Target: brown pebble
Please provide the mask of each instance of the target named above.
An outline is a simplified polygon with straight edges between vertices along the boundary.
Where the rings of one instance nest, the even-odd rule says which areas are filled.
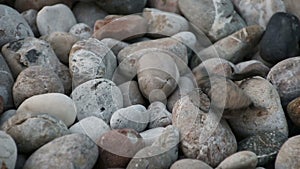
[[[295,99],[288,104],[287,109],[288,114],[290,117],[290,118],[295,125],[300,126],[300,97],[299,97]]]

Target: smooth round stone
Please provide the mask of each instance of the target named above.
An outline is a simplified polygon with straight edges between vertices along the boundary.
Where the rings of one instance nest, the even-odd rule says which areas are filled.
[[[100,8],[92,1],[90,2],[79,2],[75,4],[72,10],[75,16],[78,23],[83,23],[87,24],[90,28],[93,28],[96,21],[100,19],[104,19],[107,14],[105,11]],[[103,9],[105,9],[104,7]]]
[[[38,13],[36,23],[37,21],[37,26],[41,35],[45,35],[50,34],[54,32],[68,32],[72,26],[76,24],[77,22],[74,15],[68,6],[67,6],[63,4],[55,4],[57,5],[43,7]]]
[[[112,129],[121,129],[128,128],[133,129],[138,132],[142,132],[148,126],[149,120],[149,112],[147,112],[145,107],[141,105],[133,105],[128,107],[119,109],[112,114],[110,121],[110,125]]]
[[[147,2],[149,7],[158,9],[163,11],[175,13],[180,14],[180,12],[178,4],[178,0],[164,0],[166,1],[160,0],[148,0]]]
[[[128,46],[129,46],[129,44],[125,42],[110,38],[105,38],[100,41],[103,42],[108,48],[112,50],[113,53],[117,56],[120,51],[124,48]]]
[[[101,9],[105,9],[106,12],[114,14],[120,14],[124,15],[129,14],[138,13],[142,12],[142,10],[146,4],[147,0],[138,0],[140,1],[132,0],[121,0],[123,1],[115,0],[96,0],[95,2],[98,4]]]
[[[290,118],[295,125],[300,126],[300,97],[299,97],[295,99],[288,104],[287,108],[287,112]]]
[[[65,32],[53,32],[48,35],[44,37],[44,41],[45,39],[51,46],[59,60],[63,63],[67,65],[69,62],[69,52],[74,44],[78,41],[78,38],[75,36],[69,33]]]
[[[155,128],[149,129],[140,133],[140,134],[143,139],[145,143],[145,147],[150,146],[160,137],[165,129],[164,127],[157,127],[159,128]]]
[[[108,15],[102,20],[98,20],[95,22],[94,29],[93,37],[98,39],[101,40],[105,38],[111,38],[122,41],[123,40],[134,39],[132,38],[142,37],[146,32],[147,34],[147,23],[146,19],[141,16],[137,15],[128,15],[124,16],[118,15]]]
[[[69,33],[77,37],[82,40],[83,39],[87,39],[91,37],[92,35],[93,30],[92,29],[91,27],[84,23],[80,23],[76,24],[70,28]]]
[[[16,114],[16,110],[12,109],[10,110],[8,110],[4,112],[4,113],[0,115],[0,129],[2,125],[9,119]]]
[[[1,35],[0,42],[0,46],[2,46],[7,43],[21,39],[34,36],[32,31],[30,27],[26,21],[22,16],[22,15],[12,8],[8,6],[4,5],[0,5],[0,17],[1,15],[0,24]]]
[[[170,168],[171,169],[188,169],[186,168],[191,169],[212,169],[212,167],[211,167],[207,164],[199,160],[193,159],[182,159],[177,161],[173,164],[172,165]]]
[[[241,151],[245,150],[250,151],[251,151],[257,155],[258,161],[258,166],[262,166],[267,164],[273,162],[280,148],[285,141],[286,141],[287,137],[281,133],[277,131],[272,131],[274,132],[263,132],[259,134],[253,135],[243,140],[238,143],[238,150]]]
[[[121,129],[117,130],[112,130],[103,134],[99,139],[97,143],[97,144],[100,148],[99,151],[100,149],[99,155],[101,159],[107,167],[108,168],[125,168],[130,160],[138,151],[144,147],[144,143],[142,138],[141,137],[135,130],[131,129]]]
[[[236,115],[228,119],[229,122],[232,129],[235,133],[237,137],[244,138],[262,132],[266,132],[277,131],[282,132],[286,137],[288,134],[288,128],[287,123],[284,112],[281,105],[280,99],[278,93],[273,85],[268,81],[260,77],[255,77],[248,79],[244,80],[239,86],[247,96],[251,99],[253,103],[253,107],[249,107],[243,110],[232,110],[231,114],[232,113]]]
[[[29,112],[34,115],[40,114],[42,113],[46,113],[57,118],[61,120],[66,124],[64,125],[69,126],[73,124],[76,118],[77,112],[75,105],[72,99],[67,96],[63,94],[57,93],[46,93],[48,94],[44,94],[33,96],[27,99],[21,104],[17,110],[17,113],[24,113]]]
[[[300,68],[299,70],[300,62],[300,57],[293,57],[295,58],[290,58],[282,61],[278,63],[274,66],[271,69],[267,77],[267,78],[276,88],[279,94],[282,104],[284,107],[291,101],[296,98],[300,96],[300,87],[299,89],[300,81]]]
[[[15,106],[18,107],[23,101],[32,96],[41,94],[50,93],[64,93],[64,87],[58,76],[49,68],[40,66],[32,66],[22,71],[17,78],[15,83],[13,87],[13,97]]]
[[[168,12],[164,12],[157,9],[151,8],[144,8],[142,16],[146,19],[148,27],[148,31],[147,31],[151,36],[158,37],[172,36],[180,32],[189,30],[189,24],[187,20],[183,17],[177,14],[172,13]]]
[[[239,15],[235,10],[233,5],[230,0],[215,0],[211,1],[203,0],[193,0],[187,1],[183,0],[179,0],[178,2],[180,10],[187,19],[199,29],[205,33],[212,41],[216,41],[229,35],[241,29],[246,26],[245,22]]]
[[[148,128],[150,129],[160,127],[165,127],[172,124],[172,114],[166,109],[166,105],[160,102],[154,102],[149,105],[147,113],[149,113],[150,117]]]
[[[84,169],[88,169],[92,168],[97,160],[98,156],[98,149],[96,144],[87,136],[83,134],[71,134],[56,139],[46,144],[33,153],[26,162],[23,169],[42,168],[51,168],[62,169],[71,168]]]
[[[84,83],[75,88],[72,93],[71,96],[75,103],[77,110],[77,118],[80,120],[86,117],[93,116],[98,117],[105,121],[108,124],[110,120],[113,113],[119,109],[123,107],[123,101],[122,94],[119,88],[111,81],[107,79],[94,79],[96,80],[91,80]]]
[[[71,133],[80,133],[85,134],[91,138],[96,144],[98,139],[105,133],[109,131],[110,131],[110,127],[101,119],[93,116],[91,116],[83,119],[71,126],[69,129]]]
[[[17,156],[17,149],[16,144],[12,137],[3,131],[0,131],[0,143],[1,141],[0,148],[0,167],[6,169],[14,169],[16,164]]]
[[[39,37],[40,36],[38,28],[37,29],[36,19],[38,11],[33,9],[29,9],[21,13],[21,14],[24,18],[26,20],[35,36],[35,37]]]
[[[19,11],[24,11],[30,9],[39,10],[45,6],[50,6],[59,3],[63,3],[69,6],[72,6],[73,1],[71,0],[46,0],[48,1],[42,0],[15,0],[14,5],[15,8]]]
[[[300,161],[298,157],[299,157],[300,153],[299,145],[300,143],[300,136],[295,136],[290,138],[283,144],[278,153],[275,164],[275,169],[288,169],[295,168],[295,169],[300,167]]]
[[[258,158],[257,158],[256,154],[250,151],[240,151],[228,157],[223,161],[220,163],[216,169],[246,169],[244,168],[251,169],[255,169],[258,162]]]
[[[144,97],[142,95],[138,86],[138,83],[135,81],[128,81],[118,86],[122,93],[123,97],[123,106],[126,107],[133,105],[139,104],[141,105],[145,105],[146,103]]]
[[[56,138],[66,135],[70,133],[66,125],[61,121],[47,114],[43,114],[35,115],[30,113],[19,113],[15,115],[3,124],[2,128],[5,132],[12,136],[16,143],[18,148],[18,151],[22,153],[31,153],[36,150],[40,147]]]
[[[285,6],[282,0],[236,0],[232,0],[233,3],[237,9],[237,10],[245,20],[248,26],[249,25],[255,25],[257,24],[265,28],[267,25],[271,17],[277,12],[285,12]]]
[[[260,45],[260,55],[262,59],[270,63],[275,64],[283,60],[288,58],[297,56],[300,54],[300,50],[298,42],[300,41],[300,23],[299,19],[295,16],[291,14],[282,12],[278,12],[272,16],[268,24],[265,32],[261,40]]]

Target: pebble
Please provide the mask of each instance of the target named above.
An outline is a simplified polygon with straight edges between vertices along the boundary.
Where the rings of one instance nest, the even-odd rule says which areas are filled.
[[[34,115],[40,114],[42,113],[46,113],[57,118],[58,119],[62,120],[65,124],[65,125],[69,127],[70,126],[74,123],[77,113],[76,109],[75,104],[72,99],[67,96],[63,94],[57,93],[49,93],[45,94],[37,95],[31,97],[27,99],[21,104],[17,110],[17,113],[24,113],[29,112]]]
[[[35,37],[39,37],[40,36],[38,28],[37,29],[36,19],[38,11],[33,9],[29,9],[25,11],[21,13],[21,14],[25,20],[26,20],[32,31]]]
[[[141,132],[145,130],[148,125],[149,121],[149,117],[151,116],[151,114],[149,115],[149,112],[147,112],[145,107],[141,105],[133,105],[128,107],[119,109],[113,113],[111,118],[110,121],[110,125],[112,129],[121,129],[128,128],[133,129],[138,132]]]
[[[90,1],[92,2],[79,2],[74,5],[72,11],[75,16],[78,23],[83,23],[87,24],[90,28],[93,28],[96,21],[100,19],[104,19],[107,14],[107,13],[98,6],[94,3],[96,2]],[[103,9],[105,9],[104,7]]]
[[[147,2],[149,7],[154,8],[156,8],[163,11],[175,13],[179,14],[181,13],[179,9],[178,2],[178,0],[164,0],[166,1],[162,0],[148,0]]]
[[[283,144],[278,153],[275,164],[275,169],[288,169],[295,168],[295,169],[300,167],[300,162],[298,156],[299,158],[300,152],[299,146],[300,142],[300,135],[289,138],[284,144]]]
[[[118,86],[122,93],[123,97],[123,106],[126,107],[133,105],[139,104],[141,105],[145,105],[146,103],[146,102],[140,91],[138,84],[136,81],[128,81]]]
[[[274,131],[270,132],[264,132],[250,136],[243,140],[238,143],[238,150],[241,151],[245,150],[247,151],[251,151],[257,155],[258,161],[258,166],[262,166],[266,165],[271,162],[273,162],[280,148],[285,141],[286,141],[287,137],[278,131]]]
[[[269,67],[268,67],[263,63],[257,60],[250,60],[248,61],[241,62],[237,64],[236,63],[236,68],[235,72],[232,76],[232,78],[235,80],[239,80],[247,78],[245,77],[255,76],[259,76],[265,78],[266,78],[268,73],[269,73],[270,69]]]
[[[23,169],[40,168],[50,168],[63,169],[68,168],[87,169],[92,168],[96,162],[98,157],[98,149],[96,144],[87,136],[83,134],[72,134],[66,135],[58,138],[46,144],[33,153],[26,162]]]
[[[147,0],[138,0],[140,1],[132,0],[125,0],[121,1],[117,0],[96,0],[95,2],[98,4],[101,9],[105,9],[106,12],[115,14],[119,14],[123,15],[130,14],[138,13],[142,12],[142,11],[146,4]]]
[[[17,156],[17,149],[16,144],[12,137],[10,135],[3,131],[0,131],[0,143],[1,141],[0,148],[0,167],[4,169],[14,169],[16,164]]]
[[[265,32],[261,40],[260,45],[260,55],[262,59],[270,63],[275,64],[283,60],[288,58],[297,56],[300,54],[300,50],[298,42],[300,41],[300,23],[299,19],[295,16],[291,14],[282,12],[278,12],[272,16],[268,24]]]
[[[299,97],[293,100],[288,104],[287,108],[287,112],[290,118],[295,125],[300,126],[300,95]]]
[[[100,41],[103,42],[117,57],[118,55],[118,53],[123,49],[128,46],[129,46],[129,44],[125,42],[110,38],[105,38]]]
[[[172,36],[180,32],[189,30],[189,24],[187,20],[183,17],[177,14],[161,11],[157,9],[151,8],[144,8],[142,16],[146,19],[147,23],[147,27],[148,29],[147,33],[154,37],[166,37]]]
[[[12,42],[21,39],[34,36],[32,31],[30,27],[26,21],[22,16],[20,13],[19,13],[14,9],[8,6],[0,4],[0,16],[2,16],[0,19],[0,32],[1,36],[0,41],[1,48],[4,44]]]
[[[283,111],[278,93],[273,85],[267,80],[260,77],[254,77],[249,79],[244,80],[239,86],[243,91],[252,101],[254,105],[242,110],[232,110],[236,115],[228,119],[229,122],[232,129],[235,133],[237,137],[245,138],[258,133],[262,132],[266,132],[277,131],[282,132],[286,137],[288,134],[288,128],[286,119]]]
[[[64,87],[61,81],[57,75],[49,68],[41,66],[32,66],[24,70],[19,74],[13,87],[13,97],[15,106],[18,107],[23,101],[32,96],[40,94],[51,93],[64,93]]]
[[[256,154],[250,151],[240,151],[228,157],[223,161],[222,161],[216,169],[255,169],[257,165],[258,161],[258,159]]]
[[[237,9],[237,10],[245,20],[248,26],[249,25],[259,25],[263,27],[265,29],[270,19],[275,13],[280,12],[285,12],[285,4],[284,6],[283,0],[232,0],[233,3]]]
[[[0,55],[0,96],[2,97],[3,101],[2,101],[3,106],[3,110],[7,110],[14,107],[12,91],[12,88],[14,84],[14,80],[11,72],[5,60],[1,54]]]
[[[56,138],[69,134],[69,131],[66,125],[61,121],[47,114],[42,114],[34,115],[30,113],[19,113],[15,115],[3,124],[2,128],[5,132],[12,136],[16,143],[18,148],[18,151],[22,153],[31,153],[36,150],[40,147]]]
[[[4,112],[2,112],[4,113],[0,115],[0,129],[2,125],[9,119],[16,114],[16,110],[12,109],[11,109],[9,110],[8,110]]]
[[[159,138],[157,137],[160,137],[165,129],[164,127],[156,127],[158,128],[154,128],[146,130],[140,133],[140,134],[143,139],[145,143],[145,147],[150,146]]]
[[[279,94],[283,107],[284,107],[291,101],[296,98],[300,96],[300,90],[298,86],[300,85],[300,77],[298,76],[300,72],[299,65],[300,67],[300,58],[299,56],[297,57],[290,58],[282,61],[273,66],[267,76],[267,78],[276,88]]]
[[[94,29],[93,37],[97,39],[101,40],[105,38],[112,38],[117,40],[134,39],[132,38],[142,37],[146,32],[147,34],[147,23],[145,19],[141,16],[137,15],[129,15],[125,16],[117,15],[108,15],[102,20],[98,20],[95,22]]]
[[[2,96],[0,94],[0,115],[3,113],[4,109],[4,101]]]
[[[144,147],[144,143],[142,138],[141,137],[135,130],[131,129],[121,129],[117,130],[112,130],[103,134],[99,139],[97,144],[100,148],[99,151],[100,149],[99,155],[102,160],[108,169],[109,168],[125,168],[129,162],[132,157],[141,149]]]
[[[183,0],[179,0],[178,2],[180,10],[187,19],[199,29],[202,31],[214,42],[231,34],[245,27],[246,26],[245,22],[239,15],[235,10],[233,5],[230,0],[218,0],[208,1],[200,0],[202,1],[197,0],[193,0],[187,1]]]
[[[59,63],[58,66],[58,68],[53,71],[58,75],[58,76],[62,82],[64,87],[65,93],[65,94],[69,95],[71,93],[72,89],[72,84],[71,75],[68,67],[65,65],[61,63]]]
[[[72,26],[76,24],[77,23],[76,19],[74,15],[69,7],[63,4],[55,4],[57,5],[47,6],[44,7],[38,12],[36,20],[37,26],[41,35],[45,35],[50,34],[54,32],[68,32]]]
[[[83,119],[71,126],[69,129],[71,133],[80,133],[85,134],[91,138],[96,144],[98,139],[105,133],[109,131],[110,131],[110,126],[107,124],[101,119],[94,116],[90,116]]]
[[[77,111],[77,115],[78,121],[86,117],[93,116],[100,118],[108,124],[110,120],[113,113],[119,109],[123,107],[123,103],[122,94],[119,88],[111,81],[107,79],[94,79],[96,80],[91,80],[84,83],[80,85],[74,89],[71,95],[72,98],[75,103]]]
[[[81,40],[90,38],[92,35],[93,30],[92,29],[91,27],[84,23],[80,23],[76,24],[70,28],[69,33],[77,37]]]
[[[150,129],[160,127],[165,127],[172,124],[172,114],[166,109],[166,105],[165,105],[161,102],[154,102],[150,104],[148,108],[148,112],[150,117],[149,122],[148,128]]]
[[[208,110],[209,104],[200,100],[207,100],[209,97],[200,91],[196,90],[184,97],[177,101],[173,109],[173,125],[179,129],[180,133],[180,137],[181,143],[180,148],[186,158],[189,158],[201,160],[206,163],[213,167],[215,167],[227,157],[232,154],[236,152],[237,148],[237,144],[236,139],[229,126],[225,120],[221,120],[217,115],[217,114],[221,113],[216,110]]]
[[[193,159],[182,159],[177,161],[169,168],[172,169],[212,169],[212,167],[211,167],[207,164],[199,160]]]
[[[14,5],[15,8],[19,11],[24,11],[30,9],[39,10],[43,8],[45,6],[50,6],[58,3],[62,3],[68,5],[68,6],[72,6],[73,2],[72,0],[52,0],[44,1],[28,0],[15,0]]]

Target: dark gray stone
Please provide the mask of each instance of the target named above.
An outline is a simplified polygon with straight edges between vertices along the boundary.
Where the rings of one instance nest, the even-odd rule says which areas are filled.
[[[146,4],[147,0],[121,0],[123,1],[117,0],[96,0],[96,2],[103,10],[104,8],[106,12],[114,14],[121,14],[125,15],[126,14],[130,14],[142,12],[143,9]]]

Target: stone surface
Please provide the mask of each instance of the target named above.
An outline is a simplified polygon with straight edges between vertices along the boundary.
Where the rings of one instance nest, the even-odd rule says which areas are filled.
[[[240,151],[244,150],[251,151],[257,155],[258,161],[258,166],[262,166],[275,161],[273,160],[275,159],[278,152],[283,143],[286,141],[287,137],[281,133],[277,131],[273,131],[271,132],[263,132],[249,137],[243,140],[238,143],[238,150]]]
[[[144,147],[144,143],[142,138],[141,137],[135,130],[131,129],[121,129],[117,130],[112,130],[102,135],[99,139],[97,143],[99,147],[100,153],[99,155],[102,160],[107,167],[108,168],[125,168],[130,160],[138,151]]]
[[[74,123],[77,113],[77,111],[74,103],[71,98],[63,94],[57,93],[46,93],[48,94],[44,94],[33,96],[29,98],[22,103],[17,110],[17,113],[24,113],[29,112],[34,115],[45,113],[49,114],[61,120],[68,126],[72,125]]]
[[[4,109],[4,101],[2,96],[0,96],[0,115],[3,113]]]
[[[71,133],[80,133],[85,134],[91,138],[96,144],[97,142],[97,140],[105,133],[109,131],[110,131],[110,126],[103,121],[103,120],[94,116],[90,116],[83,119],[71,126],[69,129]]]
[[[266,66],[266,65],[261,62],[257,60],[249,60],[251,61],[240,62],[240,63],[236,65],[236,69],[234,73],[231,78],[235,80],[241,80],[247,78],[247,77],[260,76],[266,79],[268,72],[269,74],[270,68]]]
[[[15,8],[19,11],[24,11],[30,9],[39,10],[43,8],[45,6],[50,6],[56,4],[61,3],[65,4],[69,6],[72,6],[73,1],[71,0],[49,0],[45,1],[45,0],[40,1],[32,0],[15,0],[14,5]]]
[[[15,115],[3,124],[2,128],[5,132],[12,136],[16,143],[18,148],[18,151],[22,153],[31,153],[36,150],[40,147],[56,138],[69,134],[69,131],[66,125],[61,121],[47,114],[34,115],[30,113],[19,113]]]
[[[32,96],[41,94],[50,93],[64,93],[64,87],[61,81],[57,75],[49,68],[41,66],[32,66],[24,70],[19,74],[13,87],[13,97],[15,106],[18,107],[23,101]]]
[[[139,104],[144,105],[146,104],[145,100],[141,93],[137,82],[135,81],[128,81],[118,86],[122,93],[123,97],[123,106],[126,107],[133,105]]]
[[[180,12],[178,4],[178,0],[148,0],[147,2],[149,7],[154,8],[156,8],[163,11],[175,13],[180,14]]]
[[[258,162],[258,158],[257,158],[256,154],[250,151],[240,151],[228,157],[223,161],[222,161],[216,169],[246,169],[244,168],[251,169],[255,169]]]
[[[119,109],[113,113],[111,118],[110,121],[110,125],[112,129],[123,129],[128,128],[133,129],[138,132],[141,132],[145,130],[148,125],[150,117],[149,112],[147,112],[145,107],[141,105],[133,105],[128,107]]]
[[[91,37],[92,35],[93,30],[92,29],[91,27],[84,23],[80,23],[76,24],[70,28],[69,33],[77,37],[82,40],[83,39],[87,39]]]
[[[300,96],[300,90],[299,86],[300,82],[300,71],[299,67],[300,63],[300,57],[293,57],[295,58],[290,58],[282,61],[278,63],[274,66],[271,69],[267,77],[267,78],[276,88],[279,94],[283,107],[284,107],[291,101],[296,98]]]
[[[112,81],[105,79],[94,79],[96,80],[91,80],[84,83],[79,86],[72,92],[71,96],[75,103],[77,110],[77,118],[80,120],[86,117],[93,116],[99,117],[107,123],[109,123],[111,117],[114,112],[119,109],[123,107],[123,103],[122,94],[120,90]]]
[[[148,29],[147,33],[155,37],[163,37],[168,36],[166,37],[172,36],[180,32],[189,30],[189,24],[187,20],[183,17],[179,15],[173,13],[160,11],[160,10],[152,8],[144,8],[142,16],[146,19],[147,23],[147,27]]]
[[[149,122],[148,128],[150,129],[160,127],[165,127],[172,124],[172,114],[166,109],[166,105],[160,102],[154,102],[150,104],[148,108],[148,112],[150,117]]]
[[[300,39],[300,23],[299,19],[295,16],[291,14],[282,12],[278,12],[272,16],[268,24],[265,32],[261,40],[260,45],[260,55],[262,59],[270,63],[274,64],[288,58],[298,56],[300,53],[299,43]]]
[[[286,119],[283,111],[278,93],[272,84],[268,81],[262,78],[258,77],[254,77],[249,79],[244,80],[240,85],[240,87],[243,91],[252,101],[254,105],[242,110],[233,110],[232,113],[236,115],[229,119],[230,126],[235,133],[237,137],[243,138],[262,132],[270,132],[275,130],[281,132],[286,136],[288,135],[288,128]]]
[[[37,17],[37,21],[36,19],[37,26],[41,35],[46,35],[55,32],[68,32],[72,26],[76,24],[77,22],[75,17],[69,7],[63,4],[55,4],[57,5],[47,6],[44,7],[38,12]]]
[[[98,20],[95,22],[94,29],[93,37],[98,39],[101,40],[105,38],[112,38],[118,40],[132,39],[138,37],[142,37],[146,32],[147,34],[147,23],[145,19],[141,16],[137,15],[129,15],[125,16],[117,15],[108,15],[102,20]]]
[[[287,112],[290,118],[295,125],[300,126],[300,97],[299,97],[295,99],[290,102],[287,107]]]
[[[2,125],[9,119],[16,114],[16,110],[12,109],[11,109],[9,110],[8,110],[4,112],[2,112],[4,113],[0,115],[0,129]]]
[[[98,149],[96,144],[87,136],[83,134],[71,134],[56,139],[50,142],[43,146],[32,154],[26,162],[23,169],[40,168],[55,168],[59,169],[72,168],[85,169],[93,167],[98,157]]]
[[[1,35],[0,42],[0,46],[2,46],[7,43],[24,38],[33,36],[33,33],[30,27],[26,21],[22,16],[22,15],[17,12],[17,11],[10,7],[5,5],[0,5],[0,17],[1,15],[0,23]]]
[[[165,129],[164,127],[159,127],[157,128],[149,129],[140,133],[140,134],[143,139],[145,143],[145,147],[150,146],[154,143],[154,141],[158,139]]]
[[[299,158],[300,151],[299,146],[298,146],[300,142],[300,136],[295,136],[290,138],[283,144],[278,153],[275,164],[275,169],[284,169],[299,168],[300,166],[300,162],[298,156]]]
[[[295,15],[299,18],[300,18],[300,13],[299,8],[300,10],[300,4],[293,0],[283,0],[284,4],[286,8],[286,10],[287,12]]]
[[[237,14],[231,1],[229,0],[212,0],[214,1],[206,0],[192,0],[188,1],[182,0],[178,0],[179,7],[184,16],[193,24],[199,29],[205,33],[212,41],[216,41],[229,35],[239,30],[246,26],[245,21]]]
[[[172,169],[188,169],[186,168],[191,169],[212,169],[212,167],[211,167],[207,164],[199,160],[193,159],[182,159],[177,161],[169,168]]]
[[[142,12],[142,10],[146,4],[147,0],[138,0],[140,1],[132,0],[121,0],[123,1],[115,0],[96,0],[96,2],[99,6],[100,8],[105,9],[106,12],[114,14],[121,14],[123,15],[137,13]]]
[[[17,148],[15,143],[12,137],[3,131],[0,131],[0,143],[1,141],[0,148],[0,167],[4,169],[14,169],[16,164],[17,156]]]
[[[12,88],[14,84],[14,80],[11,72],[3,56],[1,54],[0,57],[0,94],[1,98],[2,96],[3,101],[2,101],[3,106],[3,110],[7,110],[14,107],[12,91]]]
[[[283,0],[232,0],[233,3],[237,9],[237,10],[245,20],[248,26],[249,25],[255,25],[257,24],[265,28],[269,21],[272,16],[277,12],[284,12],[285,10],[285,6],[283,2]]]
[[[40,36],[38,28],[37,29],[36,19],[38,11],[33,9],[29,9],[25,11],[21,13],[21,14],[25,20],[26,20],[32,31],[35,36],[36,37]]]
[[[108,48],[112,50],[113,53],[117,56],[118,56],[118,53],[124,48],[128,46],[129,46],[129,44],[125,42],[110,38],[105,38],[100,41],[103,42]]]

